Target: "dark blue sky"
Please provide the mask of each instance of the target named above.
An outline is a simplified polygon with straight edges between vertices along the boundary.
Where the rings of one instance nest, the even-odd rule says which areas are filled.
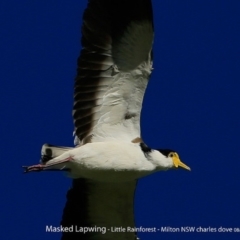
[[[153,0],[154,17],[155,21],[154,70],[144,101],[142,119],[142,132],[144,140],[149,146],[157,148],[172,148],[178,152],[182,160],[192,168],[191,172],[181,170],[158,173],[140,180],[137,191],[135,209],[137,226],[161,228],[165,226],[176,227],[188,226],[199,227],[240,227],[240,196],[239,185],[240,149],[239,145],[240,127],[240,46],[240,1],[214,0],[179,1],[175,0]],[[1,171],[0,179],[2,188],[1,201],[1,239],[58,240],[61,234],[45,232],[45,225],[59,226],[66,193],[72,181],[59,173],[40,173],[26,175],[22,174],[21,165],[30,165],[39,162],[41,145],[46,142],[58,145],[73,146],[73,126],[71,114],[72,106],[73,83],[76,71],[76,62],[80,49],[80,29],[82,14],[87,2],[80,0],[65,1],[61,0],[35,1],[24,1],[10,0],[0,2],[0,19],[2,27],[0,28],[1,82],[0,92],[1,114]],[[141,240],[168,239],[240,239],[240,233],[159,233],[139,234]]]

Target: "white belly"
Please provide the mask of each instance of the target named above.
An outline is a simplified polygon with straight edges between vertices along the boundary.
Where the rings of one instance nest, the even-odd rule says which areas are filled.
[[[118,142],[97,142],[84,145],[78,148],[73,149],[59,157],[64,157],[63,155],[69,156],[69,153],[72,158],[68,166],[72,169],[68,176],[74,178],[79,178],[81,177],[101,181],[128,181],[140,178],[149,174],[154,171],[154,167],[152,163],[148,161],[138,145],[132,143]]]

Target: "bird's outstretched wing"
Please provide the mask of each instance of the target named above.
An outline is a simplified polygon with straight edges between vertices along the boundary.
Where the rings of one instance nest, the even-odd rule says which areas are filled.
[[[78,61],[77,76],[75,80],[74,101],[73,117],[74,117],[76,140],[76,144],[83,144],[90,141],[105,141],[117,139],[117,140],[130,141],[137,137],[140,137],[140,128],[139,123],[143,97],[152,68],[152,54],[153,32],[152,9],[151,0],[89,0],[87,8],[84,13],[83,17],[82,36],[82,49]]]
[[[116,140],[131,141],[140,136],[140,115],[143,97],[152,68],[152,56],[153,28],[151,0],[89,0],[87,8],[84,13],[82,31],[82,49],[78,61],[77,76],[75,80],[74,101],[73,117],[75,126],[76,144],[81,145],[88,142],[101,141],[112,141]],[[133,202],[136,181],[115,183],[106,183],[96,182],[85,179],[75,179],[72,186],[67,195],[67,202],[64,209],[61,225],[67,227],[85,227],[89,230],[95,226],[107,231],[106,236],[94,228],[92,232],[85,233],[81,232],[63,232],[62,240],[77,239],[122,239],[130,240],[137,239],[134,231],[130,232],[111,232],[110,227],[134,227]]]

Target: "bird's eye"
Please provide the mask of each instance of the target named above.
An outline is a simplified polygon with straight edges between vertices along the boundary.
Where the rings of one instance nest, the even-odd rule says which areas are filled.
[[[174,153],[170,153],[169,156],[170,157],[174,157]]]

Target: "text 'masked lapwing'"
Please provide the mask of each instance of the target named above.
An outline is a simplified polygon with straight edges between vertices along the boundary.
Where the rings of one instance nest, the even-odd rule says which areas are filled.
[[[178,154],[174,150],[164,149],[152,149],[145,144],[141,138],[140,119],[143,97],[152,69],[152,49],[154,33],[153,28],[153,18],[151,0],[88,0],[88,4],[83,16],[82,37],[82,49],[78,60],[77,75],[75,81],[73,114],[75,129],[75,147],[60,147],[44,144],[42,148],[42,158],[40,164],[24,167],[27,172],[64,170],[69,177],[73,178],[72,188],[68,191],[66,205],[63,212],[61,226],[94,229],[87,232],[75,231],[62,233],[62,239],[97,239],[132,240],[137,239],[135,230],[118,232],[107,231],[103,234],[100,230],[113,227],[134,228],[134,216],[133,211],[134,193],[138,179],[158,171],[180,168],[191,169],[181,161]]]

